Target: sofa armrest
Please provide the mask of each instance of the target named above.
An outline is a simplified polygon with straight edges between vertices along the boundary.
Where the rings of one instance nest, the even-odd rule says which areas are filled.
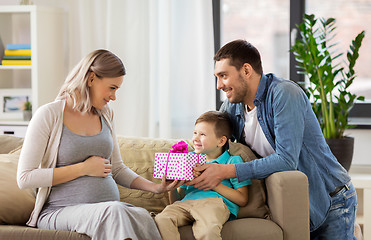
[[[284,240],[295,240],[300,239],[309,240],[310,236],[309,225],[309,203],[308,180],[305,174],[299,171],[286,171],[275,173],[266,178],[267,196],[267,202],[271,212],[272,220],[278,224],[283,229]]]

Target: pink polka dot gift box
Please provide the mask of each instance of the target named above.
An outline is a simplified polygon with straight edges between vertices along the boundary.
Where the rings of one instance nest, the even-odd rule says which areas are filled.
[[[206,156],[202,154],[188,153],[188,145],[182,141],[174,145],[172,150],[168,153],[155,153],[154,174],[154,178],[162,178],[165,173],[166,175],[166,179],[175,180],[190,180],[194,179],[192,171],[194,166],[197,164],[201,165],[206,162]]]

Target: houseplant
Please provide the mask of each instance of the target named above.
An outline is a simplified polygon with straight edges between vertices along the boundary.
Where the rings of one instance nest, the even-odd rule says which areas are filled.
[[[32,106],[31,102],[27,100],[24,104],[23,117],[24,121],[28,121],[31,120],[32,114]]]
[[[344,164],[340,158],[345,154],[336,152],[336,148],[342,150],[344,146],[338,147],[332,146],[334,141],[339,142],[347,142],[345,146],[351,151],[351,160],[353,153],[353,149],[354,139],[344,136],[344,130],[352,127],[349,123],[348,115],[354,105],[355,101],[363,101],[364,97],[350,92],[349,88],[356,77],[354,67],[359,55],[359,50],[365,35],[365,31],[360,32],[352,42],[346,55],[346,60],[340,61],[344,53],[339,53],[334,47],[338,44],[333,42],[335,37],[336,21],[334,18],[316,18],[314,14],[310,15],[305,14],[302,24],[297,25],[300,36],[290,50],[294,55],[299,69],[298,73],[305,75],[310,82],[305,88],[308,96],[312,102],[312,108],[317,117],[324,136],[329,144],[332,151],[342,165],[349,171],[350,162]]]

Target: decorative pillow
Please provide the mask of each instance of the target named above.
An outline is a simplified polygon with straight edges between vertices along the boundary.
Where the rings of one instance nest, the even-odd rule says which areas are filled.
[[[17,173],[17,168],[18,160],[19,156],[14,154],[0,154],[0,221],[0,225],[6,225],[4,224],[15,225],[25,225],[28,220],[33,209],[35,201],[35,197],[31,189],[22,190],[18,187],[16,179]]]
[[[251,179],[252,183],[248,188],[248,204],[244,207],[240,207],[239,212],[237,218],[244,218],[248,217],[259,218],[263,218],[270,219],[270,212],[268,207],[266,203],[266,191],[265,180]],[[240,143],[237,143],[229,141],[229,151],[231,155],[240,155],[244,162],[248,162],[257,159],[255,155],[249,147]]]
[[[10,150],[9,154],[13,154],[20,155],[21,149],[22,151],[22,146],[24,145],[21,145],[19,146],[11,151]]]
[[[122,159],[124,164],[144,178],[154,182],[158,183],[162,180],[153,178],[155,152],[168,152],[173,148],[171,146],[182,140],[170,139],[164,139],[144,138],[132,137],[134,138],[118,136],[118,141]],[[160,213],[169,203],[168,193],[159,194],[138,190],[126,188],[118,185],[121,201],[129,203],[147,209],[149,212]],[[189,141],[183,140],[187,142],[189,146],[189,151],[193,151],[193,150]]]
[[[0,146],[1,146],[0,150],[0,154],[6,154],[15,149],[19,147],[23,144],[23,138],[12,136],[2,135],[0,138]]]

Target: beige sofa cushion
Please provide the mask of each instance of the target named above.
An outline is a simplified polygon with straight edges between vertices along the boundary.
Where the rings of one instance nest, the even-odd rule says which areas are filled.
[[[141,176],[151,181],[158,183],[161,181],[153,177],[155,152],[169,152],[172,146],[181,140],[171,139],[135,138],[118,136],[118,141],[122,157],[124,164]],[[146,209],[151,212],[158,213],[162,211],[169,203],[168,194],[166,193],[160,194],[156,194],[139,190],[129,189],[118,185],[120,193],[120,200]],[[186,140],[182,140],[188,142],[189,147],[189,151],[193,151],[193,149],[190,142]]]
[[[9,153],[14,150],[20,147],[23,143],[23,138],[11,136],[2,135],[0,138],[0,154],[5,154]]]
[[[268,207],[266,203],[266,189],[264,180],[251,179],[252,185],[248,186],[248,203],[245,207],[241,207],[238,214],[237,218],[244,218],[248,217],[259,218],[265,218],[270,219],[270,212]],[[236,143],[229,141],[229,151],[231,155],[240,155],[244,162],[248,162],[252,160],[256,159],[256,157],[249,147],[240,143]]]
[[[31,189],[23,190],[19,189],[16,181],[17,169],[17,165],[19,156],[15,154],[0,154],[0,210],[0,224],[8,224],[25,225],[34,207],[35,197]]]

